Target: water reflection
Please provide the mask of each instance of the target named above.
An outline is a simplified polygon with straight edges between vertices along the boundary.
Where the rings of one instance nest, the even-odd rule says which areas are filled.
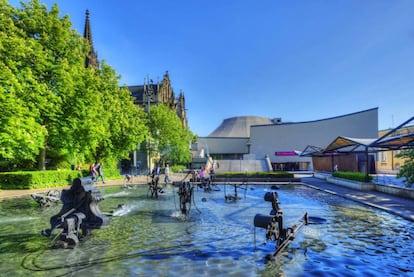
[[[270,190],[270,186],[252,186],[238,202],[225,202],[223,189],[209,193],[195,190],[195,199],[188,219],[179,215],[177,204],[177,192],[170,186],[158,200],[146,198],[146,186],[125,190],[120,187],[106,187],[101,189],[106,199],[99,204],[103,212],[117,211],[118,205],[123,204],[122,208],[111,220],[110,227],[93,231],[93,235],[73,249],[52,249],[50,238],[40,237],[40,230],[49,227],[49,218],[60,210],[60,205],[41,209],[30,197],[0,201],[0,275],[15,276],[84,276],[188,276],[192,275],[237,276],[306,276],[361,275],[365,276],[414,274],[412,254],[413,248],[414,228],[411,222],[371,208],[359,205],[354,202],[300,186],[282,186],[278,191],[280,203],[288,224],[308,210],[309,215],[327,220],[303,227],[287,250],[272,263],[264,264],[264,257],[274,251],[274,243],[260,245],[264,240],[264,230],[256,230],[257,244],[255,249],[253,219],[256,213],[268,213],[271,208],[263,199],[264,192]]]

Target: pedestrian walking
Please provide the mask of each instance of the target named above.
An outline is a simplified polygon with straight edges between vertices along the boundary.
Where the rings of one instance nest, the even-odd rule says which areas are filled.
[[[89,170],[93,181],[95,182],[96,180],[97,172],[95,167],[95,163],[92,163],[90,166]]]
[[[166,184],[170,183],[170,171],[169,164],[166,164],[164,171],[165,176],[165,180],[164,180]]]
[[[97,182],[98,182],[101,177],[101,179],[103,184],[105,184],[103,169],[103,163],[101,162],[99,162],[95,169],[96,169],[97,175],[96,183]]]

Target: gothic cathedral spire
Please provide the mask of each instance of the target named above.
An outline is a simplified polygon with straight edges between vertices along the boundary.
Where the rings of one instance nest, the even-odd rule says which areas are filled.
[[[88,55],[85,59],[85,67],[87,67],[91,66],[97,68],[99,67],[98,58],[93,46],[92,35],[90,24],[89,11],[90,10],[86,10],[86,16],[84,32],[84,37],[88,42],[90,46],[90,49]]]

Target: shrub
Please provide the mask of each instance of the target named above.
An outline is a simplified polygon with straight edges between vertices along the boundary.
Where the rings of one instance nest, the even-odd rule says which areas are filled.
[[[176,172],[174,173],[181,172],[182,172],[186,170],[186,166],[184,165],[172,165],[174,166],[170,166],[171,173],[172,172]]]
[[[333,172],[332,175],[334,177],[351,180],[361,182],[366,182],[365,177],[365,173],[359,172],[353,172],[335,171],[337,172]],[[368,176],[368,182],[371,182],[372,180],[372,176]]]
[[[404,150],[399,153],[396,157],[403,158],[405,159],[403,164],[398,174],[397,175],[398,178],[405,177],[404,182],[408,188],[409,188],[413,187],[414,181],[414,149],[409,149],[411,150]]]
[[[30,189],[43,188],[64,186],[71,185],[74,179],[81,177],[89,176],[89,170],[76,171],[78,170],[48,170],[46,171],[28,171],[6,172],[0,173],[0,189]],[[106,179],[115,179],[120,178],[120,171],[116,168],[108,168],[104,170],[104,175]]]
[[[294,174],[293,173],[285,172],[244,172],[246,173],[240,172],[221,172],[215,174],[215,177],[234,178],[242,178],[246,177],[251,178],[293,178]]]
[[[49,171],[22,171],[12,172],[0,173],[0,185],[2,189],[32,189],[50,187],[55,187],[67,185],[71,184],[73,180],[78,177],[82,177],[82,173],[78,171],[66,170],[51,170]]]

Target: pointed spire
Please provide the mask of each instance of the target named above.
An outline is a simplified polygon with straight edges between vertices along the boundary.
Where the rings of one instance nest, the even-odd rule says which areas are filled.
[[[85,67],[87,67],[92,66],[96,68],[99,67],[98,58],[93,46],[92,35],[90,24],[89,12],[88,8],[86,11],[86,16],[84,32],[84,37],[88,42],[90,46],[90,50],[88,55],[85,60]]]
[[[84,38],[88,40],[88,41],[91,45],[92,49],[93,48],[92,43],[92,37],[90,25],[90,19],[89,15],[90,15],[88,8],[86,11],[86,17],[84,31]]]
[[[186,111],[185,102],[184,92],[181,89],[179,95],[178,99],[177,114],[179,117],[183,126],[183,127],[187,128],[188,126]]]

